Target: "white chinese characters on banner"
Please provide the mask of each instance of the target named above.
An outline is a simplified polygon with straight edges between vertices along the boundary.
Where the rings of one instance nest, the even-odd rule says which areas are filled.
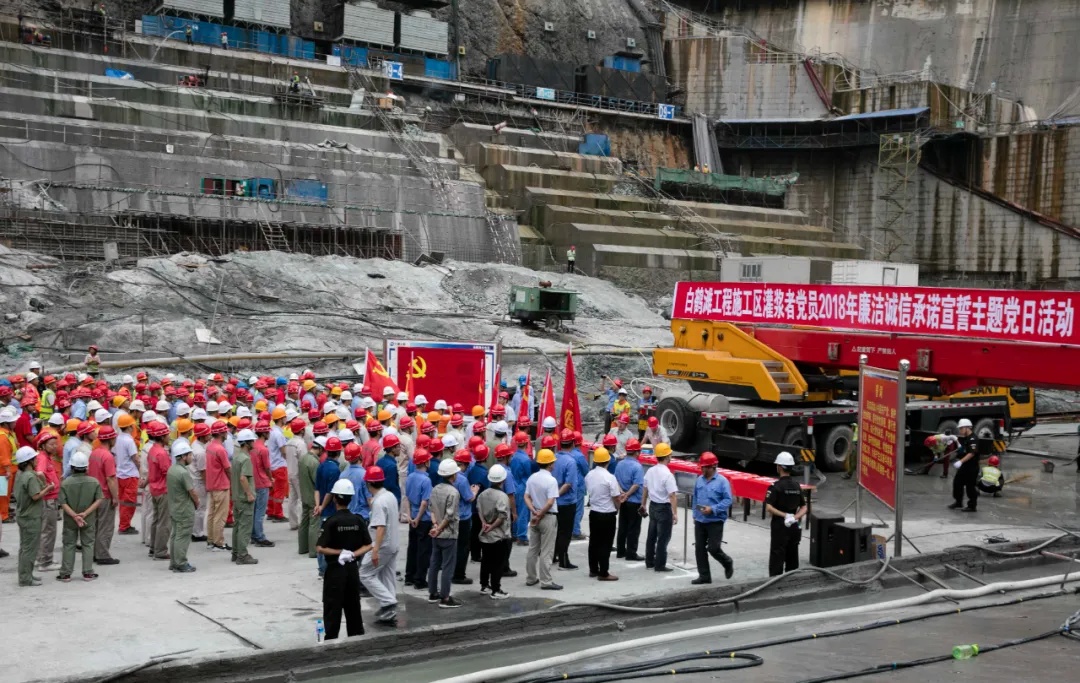
[[[780,285],[680,282],[676,287],[672,317],[735,322],[768,322],[780,324],[806,324],[881,331],[973,336],[1069,343],[1079,341],[1073,338],[1076,294],[1061,292],[978,290],[950,290],[904,287],[861,287],[829,285]]]

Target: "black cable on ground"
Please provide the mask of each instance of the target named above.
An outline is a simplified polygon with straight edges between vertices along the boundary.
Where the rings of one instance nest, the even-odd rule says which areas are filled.
[[[939,617],[1008,606],[1066,595],[1080,593],[1080,588],[1069,591],[1058,590],[992,603],[967,607],[956,607],[908,617],[888,619],[823,632],[789,636],[750,643],[717,651],[710,650],[657,660],[651,660],[633,665],[635,671],[651,671],[650,676],[693,673],[692,669],[683,669],[652,671],[671,662],[715,658],[738,658],[748,651],[812,640],[835,637],[917,622]],[[619,675],[630,666],[621,668],[588,671],[556,673],[523,680],[517,683],[552,683],[556,681],[573,680],[591,683],[620,680]],[[1061,633],[1074,636],[1068,629],[1080,620],[1080,612],[1065,622],[1064,626],[1049,634]],[[613,675],[613,678],[593,679],[592,676]],[[884,672],[892,669],[882,668],[878,672],[876,668],[868,673]],[[839,674],[843,677],[853,677],[867,672],[849,675]],[[995,650],[1004,646],[990,646]],[[992,651],[989,647],[979,652]],[[936,658],[928,658],[933,661],[943,661]],[[1011,640],[1010,644],[1022,644]],[[744,665],[756,666],[760,663]],[[827,678],[822,680],[840,680]]]

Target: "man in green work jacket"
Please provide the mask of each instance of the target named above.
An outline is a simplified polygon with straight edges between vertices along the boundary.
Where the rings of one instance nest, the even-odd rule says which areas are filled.
[[[320,529],[320,520],[313,518],[313,513],[316,503],[316,473],[320,464],[319,455],[324,442],[319,442],[326,436],[317,436],[315,440],[299,460],[299,486],[302,509],[298,529],[298,554],[306,554],[312,558],[317,556],[315,549]]]
[[[249,555],[247,549],[252,533],[254,517],[255,488],[253,478],[253,468],[250,456],[250,451],[256,439],[254,431],[250,429],[242,429],[237,434],[231,469],[234,522],[232,539],[233,561],[240,565],[257,565],[258,560]]]
[[[70,582],[75,560],[77,539],[81,543],[82,555],[83,577],[85,581],[92,581],[98,577],[93,568],[96,525],[95,513],[103,497],[99,481],[87,474],[89,463],[89,455],[78,451],[70,457],[71,475],[60,484],[59,503],[64,514],[62,540],[62,564],[57,579],[66,582]]]
[[[195,512],[199,505],[199,500],[194,488],[194,480],[188,468],[193,458],[191,443],[185,438],[176,438],[171,447],[171,455],[174,461],[166,475],[168,507],[171,518],[171,535],[169,543],[170,570],[179,573],[195,572],[195,567],[188,562],[187,555],[195,518]]]

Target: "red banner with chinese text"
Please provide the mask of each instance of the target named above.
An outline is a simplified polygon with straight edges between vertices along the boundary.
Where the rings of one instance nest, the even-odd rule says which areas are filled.
[[[1080,307],[1080,292],[844,285],[797,285],[791,284],[678,282],[675,289],[672,318],[738,323],[764,323],[814,326],[879,332],[974,337],[990,339],[1080,345],[1080,333],[1074,324],[1075,311]]]
[[[898,403],[898,380],[894,377],[873,374],[872,368],[864,370],[859,401],[859,485],[892,509],[896,509],[896,480],[900,467],[897,461],[898,427],[897,419]]]

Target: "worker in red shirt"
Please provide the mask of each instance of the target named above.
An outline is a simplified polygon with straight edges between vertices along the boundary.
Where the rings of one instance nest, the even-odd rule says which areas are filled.
[[[168,543],[171,532],[171,519],[168,508],[167,487],[167,473],[172,464],[165,442],[169,435],[169,427],[163,422],[153,420],[147,424],[146,431],[151,444],[148,452],[147,469],[147,478],[153,506],[154,518],[150,536],[150,548],[149,555],[156,560],[169,560]]]
[[[231,551],[232,547],[226,544],[224,538],[224,525],[229,509],[231,481],[231,469],[230,462],[224,441],[229,431],[225,422],[218,420],[211,425],[211,439],[206,448],[206,488],[210,499],[207,516],[207,540],[209,550]]]
[[[45,431],[39,436],[35,445],[38,451],[35,462],[35,471],[44,477],[46,486],[53,484],[43,499],[42,526],[38,556],[38,568],[45,571],[55,563],[53,557],[55,549],[60,477],[54,465],[54,457],[59,452],[60,442],[55,433],[51,431]]]
[[[119,498],[115,459],[110,451],[117,435],[115,430],[109,425],[101,425],[97,431],[97,447],[92,450],[89,461],[88,474],[96,479],[101,486],[103,499],[96,511],[96,534],[94,550],[94,563],[101,565],[112,565],[119,564],[119,560],[112,557],[110,551],[115,525],[116,508]]]
[[[34,447],[36,431],[35,426],[37,414],[37,402],[33,397],[23,396],[19,404],[23,408],[15,423],[14,431],[19,447],[23,446]]]
[[[266,440],[271,431],[270,421],[259,421],[254,428],[256,438],[250,453],[256,494],[252,527],[251,544],[262,547],[273,547],[274,543],[265,538],[264,525],[271,489],[273,485],[273,476],[271,470],[270,455]]]

